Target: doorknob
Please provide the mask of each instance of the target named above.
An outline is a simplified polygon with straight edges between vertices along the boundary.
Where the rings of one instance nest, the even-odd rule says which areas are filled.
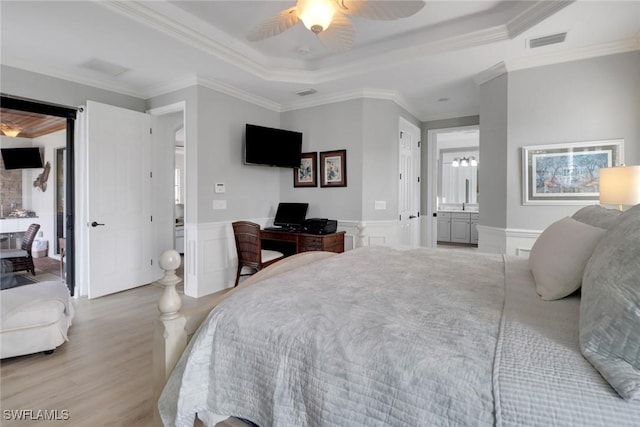
[[[95,221],[94,220],[91,224],[92,227],[103,226],[106,224],[99,223]]]

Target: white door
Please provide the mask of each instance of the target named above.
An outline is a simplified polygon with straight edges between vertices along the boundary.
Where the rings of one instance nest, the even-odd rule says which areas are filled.
[[[400,121],[399,148],[399,227],[400,233],[399,240],[399,244],[403,246],[416,247],[420,246],[420,221],[419,217],[420,203],[420,130],[415,126],[401,117]]]
[[[136,287],[152,281],[152,233],[150,201],[151,197],[151,182],[150,170],[151,154],[150,117],[143,113],[89,101],[87,105],[87,128],[88,224],[88,297],[93,298]]]

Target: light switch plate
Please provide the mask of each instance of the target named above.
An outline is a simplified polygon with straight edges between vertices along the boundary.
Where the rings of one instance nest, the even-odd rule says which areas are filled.
[[[225,193],[226,189],[225,188],[225,184],[223,183],[215,183],[215,193]]]
[[[213,209],[216,210],[222,210],[227,209],[227,201],[225,200],[214,200],[213,203]]]
[[[386,201],[375,201],[374,204],[374,209],[377,210],[386,210]]]

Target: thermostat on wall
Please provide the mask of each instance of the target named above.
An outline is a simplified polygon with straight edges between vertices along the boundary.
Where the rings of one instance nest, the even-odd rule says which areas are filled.
[[[215,186],[215,193],[225,193],[225,184],[223,183],[216,183]]]

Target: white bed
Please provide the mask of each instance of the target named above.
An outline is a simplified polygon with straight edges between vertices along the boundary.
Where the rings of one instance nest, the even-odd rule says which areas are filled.
[[[640,402],[634,394],[640,382],[639,359],[630,359],[631,398],[623,399],[608,380],[582,354],[580,333],[585,334],[579,292],[547,302],[540,298],[528,260],[486,254],[424,249],[400,251],[382,247],[365,247],[339,255],[316,253],[302,254],[267,268],[221,299],[191,341],[164,388],[158,405],[165,425],[192,426],[196,415],[210,426],[226,415],[244,418],[261,426],[278,425],[312,426],[359,425],[478,425],[637,426],[640,419]],[[181,346],[170,348],[158,343],[165,357],[155,359],[156,371],[161,382],[173,367]],[[606,233],[624,237],[640,255],[640,208],[635,208],[630,229]],[[158,325],[186,335],[194,325],[175,312]],[[640,268],[632,259],[621,266],[609,260],[617,269]],[[627,343],[639,347],[638,336],[630,334]],[[636,298],[640,293],[640,283],[631,279]],[[600,243],[593,253],[609,253]]]
[[[73,307],[67,286],[60,281],[44,281],[0,291],[1,314],[0,323],[0,358],[5,358],[53,350],[68,340],[67,333],[74,315]]]

